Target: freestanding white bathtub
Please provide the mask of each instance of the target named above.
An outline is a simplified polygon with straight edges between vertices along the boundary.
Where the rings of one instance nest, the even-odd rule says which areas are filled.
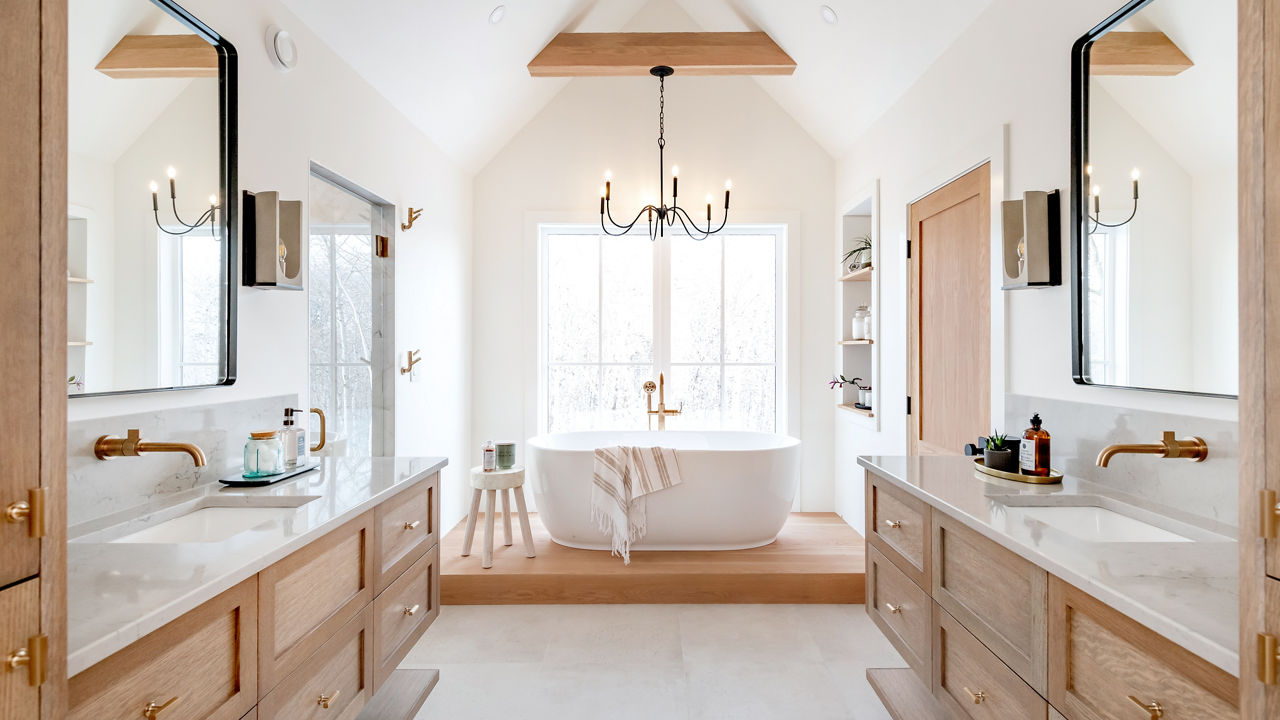
[[[528,440],[530,480],[540,518],[555,542],[572,548],[610,550],[610,539],[592,523],[590,500],[595,448],[610,446],[661,446],[675,449],[683,484],[646,496],[647,534],[631,547],[635,550],[731,550],[758,547],[773,542],[789,515],[799,484],[800,440],[787,436],[765,433],[725,431],[606,431],[548,434]]]

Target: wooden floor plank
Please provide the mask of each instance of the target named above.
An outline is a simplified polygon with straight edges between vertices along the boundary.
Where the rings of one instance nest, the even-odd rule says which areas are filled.
[[[441,604],[692,603],[861,603],[864,599],[865,556],[862,537],[833,513],[794,513],[775,542],[760,548],[736,551],[636,551],[629,566],[604,551],[578,550],[554,544],[535,513],[530,515],[537,558],[525,558],[522,543],[495,547],[493,568],[481,569],[477,541],[469,558],[460,556],[466,522],[460,523],[442,539]]]

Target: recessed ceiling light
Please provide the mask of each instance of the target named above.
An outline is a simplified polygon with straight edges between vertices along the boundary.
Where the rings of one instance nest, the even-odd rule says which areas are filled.
[[[822,5],[820,8],[820,12],[823,19],[827,23],[833,25],[837,24],[839,19],[835,10],[828,5]]]
[[[501,22],[505,15],[506,9],[505,5],[498,5],[490,12],[488,19],[490,23],[495,25]]]

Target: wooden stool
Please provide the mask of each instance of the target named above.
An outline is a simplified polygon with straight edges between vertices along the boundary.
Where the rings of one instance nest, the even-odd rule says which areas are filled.
[[[494,524],[497,491],[502,491],[502,500],[504,535],[504,546],[513,545],[510,506],[511,491],[514,491],[527,558],[535,557],[532,535],[523,491],[524,471],[522,465],[508,469],[485,472],[481,467],[473,467],[471,473],[471,485],[474,489],[465,534],[461,556],[469,557],[482,494],[487,491],[485,534],[482,558],[482,568],[492,568]]]

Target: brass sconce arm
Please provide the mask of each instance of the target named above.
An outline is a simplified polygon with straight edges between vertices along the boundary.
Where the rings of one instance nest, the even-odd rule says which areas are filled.
[[[173,452],[186,453],[192,460],[196,468],[206,466],[206,459],[204,453],[197,445],[189,443],[141,441],[139,429],[129,429],[126,439],[104,435],[98,438],[94,445],[94,454],[97,459],[104,460],[114,457],[134,457],[150,453]]]
[[[1113,457],[1119,454],[1149,454],[1168,459],[1182,458],[1201,463],[1207,458],[1208,450],[1206,442],[1198,436],[1179,441],[1173,431],[1164,431],[1161,444],[1116,444],[1105,447],[1097,457],[1097,466],[1106,468]]]

